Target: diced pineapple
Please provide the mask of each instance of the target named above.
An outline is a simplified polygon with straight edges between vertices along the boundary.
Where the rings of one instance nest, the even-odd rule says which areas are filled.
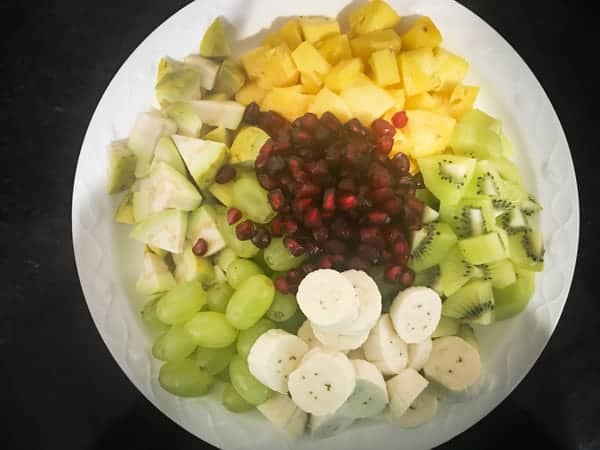
[[[386,30],[374,31],[351,39],[350,43],[353,55],[367,61],[372,53],[382,49],[390,49],[396,52],[400,50],[402,43],[400,36],[393,29],[384,29]]]
[[[412,147],[413,147],[412,143],[400,129],[397,129],[394,138],[394,144],[391,151],[389,156],[392,157],[399,153],[404,153],[408,155],[412,152]],[[388,121],[387,114],[383,117]]]
[[[308,94],[317,94],[321,89],[323,85],[323,80],[319,75],[314,72],[301,72],[301,78],[300,76],[302,87],[302,92]]]
[[[383,49],[372,53],[369,62],[374,75],[374,78],[377,84],[384,87],[396,84],[400,82],[400,78],[397,60],[395,53],[389,49]]]
[[[287,22],[278,30],[269,34],[262,43],[273,47],[285,42],[291,51],[295,50],[303,41],[303,36],[299,21],[296,19],[292,19]]]
[[[252,82],[248,82],[236,93],[235,100],[239,103],[246,105],[253,102],[260,104],[268,91],[258,86],[258,84],[254,81]]]
[[[438,47],[442,41],[442,35],[437,27],[430,18],[426,16],[422,16],[416,20],[402,36],[403,49],[410,50],[421,48],[431,48]]]
[[[465,59],[446,50],[439,48],[433,51],[436,59],[436,68],[441,84],[439,88],[440,91],[449,91],[453,90],[455,86],[463,81],[467,74],[469,66],[469,63]]]
[[[364,66],[363,62],[358,58],[352,58],[354,59],[344,60],[335,65],[327,75],[325,79],[325,83],[328,88],[334,91],[338,92],[350,86],[356,85],[356,83],[368,78],[363,72]]]
[[[452,92],[449,101],[448,113],[454,118],[458,119],[472,109],[479,92],[480,88],[476,86],[469,86],[458,84]]]
[[[267,60],[267,55],[271,48],[270,46],[264,45],[253,49],[249,51],[240,57],[241,63],[247,74],[250,79],[255,79],[259,78],[262,74],[263,67]]]
[[[412,144],[411,155],[416,159],[426,156],[441,153],[448,146],[456,121],[454,118],[438,113],[430,111],[418,110],[406,110],[408,120],[407,125],[403,128],[403,132]]]
[[[352,58],[352,51],[350,45],[350,40],[346,34],[339,34],[321,40],[313,44],[331,65],[336,65],[339,61]]]
[[[309,107],[308,111],[320,116],[328,111],[334,114],[340,121],[344,122],[350,120],[352,116],[352,113],[342,98],[326,87],[324,87],[315,97],[313,102]]]
[[[290,121],[294,120],[307,112],[309,105],[312,103],[315,96],[300,93],[301,86],[292,86],[285,88],[274,88],[267,93],[262,102],[261,107],[264,110],[270,110],[278,112]]]
[[[311,43],[313,43],[330,36],[340,34],[340,28],[339,23],[335,19],[318,16],[301,16],[299,20],[300,24],[305,40]]]
[[[261,75],[257,81],[259,86],[265,89],[273,87],[284,87],[291,86],[297,83],[299,79],[299,72],[292,59],[290,49],[283,43],[269,50],[266,54],[267,61],[262,65]]]
[[[381,116],[394,105],[395,101],[385,90],[373,84],[349,88],[341,92],[341,96],[350,109],[353,116],[359,119],[365,126],[370,126],[373,121]]]
[[[398,59],[399,66],[406,95],[410,96],[436,89],[441,84],[436,72],[436,63],[433,51],[429,48],[423,48],[399,53]]]
[[[389,94],[394,98],[395,102],[394,108],[398,110],[398,111],[401,110],[405,109],[405,102],[406,98],[404,89],[398,88],[390,89],[389,87],[387,90],[388,94]]]
[[[331,66],[325,58],[313,45],[308,42],[302,42],[291,54],[292,58],[299,71],[304,72],[312,72],[324,76],[331,70]]]
[[[400,18],[394,9],[382,0],[372,0],[350,13],[349,19],[352,32],[356,34],[365,34],[374,31],[394,27],[399,22]]]
[[[444,103],[444,99],[441,95],[437,94],[431,94],[427,92],[407,97],[405,103],[406,109],[417,109],[433,111],[437,111],[441,108]]]

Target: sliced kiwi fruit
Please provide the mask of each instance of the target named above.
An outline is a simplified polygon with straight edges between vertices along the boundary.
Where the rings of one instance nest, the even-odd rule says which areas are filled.
[[[477,266],[482,274],[481,278],[492,283],[493,288],[503,288],[510,285],[516,281],[516,273],[513,265],[509,259],[504,259],[502,260]]]
[[[437,326],[432,335],[432,338],[436,338],[448,336],[453,336],[458,334],[461,325],[459,321],[455,319],[448,317],[442,316]]]
[[[514,208],[501,215],[497,218],[496,224],[503,229],[510,235],[524,231],[528,231],[532,229],[532,227],[527,217],[520,208]]]
[[[502,198],[490,198],[491,205],[495,216],[498,216],[510,211],[516,207],[516,203],[512,201]]]
[[[465,341],[471,345],[479,352],[479,345],[477,340],[473,329],[470,325],[466,324],[462,324],[458,331],[458,336],[465,340]]]
[[[421,229],[414,232],[412,240],[412,247],[409,265],[415,272],[419,272],[434,266],[443,261],[449,251],[457,241],[457,237],[449,225],[442,223],[428,223]]]
[[[453,294],[473,278],[479,277],[483,277],[483,273],[478,267],[467,262],[462,255],[459,249],[455,246],[449,253],[445,259],[440,264],[440,282],[444,295],[449,296]]]
[[[415,191],[415,197],[421,201],[425,204],[434,209],[437,210],[439,209],[439,200],[426,188],[422,188]]]
[[[508,257],[508,242],[502,234],[502,229],[497,231],[464,239],[458,240],[458,246],[465,260],[474,265],[487,264],[504,259]]]
[[[491,282],[482,280],[472,280],[460,289],[446,299],[442,306],[442,315],[448,317],[456,319],[462,322],[486,325],[492,322],[494,307],[494,297]]]
[[[450,204],[456,203],[464,194],[473,176],[476,163],[475,159],[462,156],[444,154],[419,159],[418,162],[426,187],[441,201]]]
[[[515,164],[509,159],[504,157],[500,157],[487,161],[497,172],[504,180],[515,184],[518,186],[522,186],[523,184],[521,176],[519,170]]]
[[[542,208],[533,194],[527,193],[521,198],[520,203],[520,207],[524,214],[530,217],[542,210]]]
[[[498,321],[510,318],[518,314],[523,311],[529,302],[535,290],[535,272],[518,268],[516,272],[516,281],[508,286],[501,288],[494,288],[495,307],[494,314],[494,319]]]
[[[467,190],[467,195],[476,196],[485,196],[499,198],[504,198],[504,182],[499,174],[489,161],[485,160],[477,161],[472,180]]]
[[[481,110],[477,109],[473,109],[462,116],[459,122],[463,124],[467,124],[475,128],[482,129],[488,129],[496,133],[501,133],[502,129],[502,125],[501,121],[489,115]]]
[[[491,129],[465,122],[459,121],[455,126],[449,144],[455,154],[462,155],[483,160],[501,157],[503,152],[502,142],[499,134]]]
[[[542,271],[544,266],[544,257],[545,251],[542,233],[536,230],[531,230],[512,234],[508,238],[508,243],[511,258],[516,265],[522,268],[532,271]]]
[[[444,222],[449,223],[459,238],[464,238],[472,236],[476,236],[491,232],[495,229],[495,213],[490,199],[483,197],[471,197],[463,198],[457,205],[449,205],[443,202],[440,204],[440,219]]]
[[[424,205],[422,220],[424,224],[435,222],[439,217],[439,212],[432,208],[427,205]]]
[[[441,281],[441,277],[440,266],[437,265],[430,268],[420,272],[416,272],[413,284],[415,286],[423,286],[428,287],[439,293],[437,294],[443,295],[443,291]]]

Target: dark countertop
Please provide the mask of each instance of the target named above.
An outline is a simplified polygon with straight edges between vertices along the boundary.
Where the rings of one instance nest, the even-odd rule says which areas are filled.
[[[110,356],[95,329],[82,297],[73,259],[70,214],[72,183],[77,157],[86,127],[96,104],[115,71],[143,38],[165,19],[188,2],[181,0],[70,0],[24,1],[2,0],[0,14],[3,19],[0,42],[0,173],[0,277],[2,281],[0,319],[0,447],[4,449],[114,449],[134,446],[149,449],[188,449],[209,448],[162,415],[133,387]],[[600,246],[597,230],[599,215],[593,200],[600,190],[600,177],[596,174],[598,145],[591,132],[600,122],[597,74],[593,61],[597,61],[597,24],[587,2],[562,0],[552,2],[511,0],[503,2],[462,1],[500,32],[526,60],[546,90],[564,126],[576,165],[582,206],[581,246],[574,283],[562,319],[546,350],[523,382],[496,410],[471,429],[442,447],[446,449],[522,448],[533,443],[544,449],[600,449],[600,351],[600,302],[592,291]]]

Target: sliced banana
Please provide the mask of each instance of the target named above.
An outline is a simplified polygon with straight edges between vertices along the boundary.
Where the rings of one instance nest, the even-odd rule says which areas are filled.
[[[413,344],[408,344],[409,366],[413,368],[418,371],[422,369],[425,365],[429,359],[431,354],[432,348],[432,340],[433,339],[429,338],[421,342]]]
[[[362,346],[369,336],[369,329],[359,334],[350,335],[342,334],[336,332],[326,331],[313,324],[311,324],[312,331],[318,342],[327,348],[338,351],[347,351],[356,349]]]
[[[276,428],[291,440],[297,440],[302,434],[305,428],[308,418],[307,414],[300,410],[288,396],[276,393],[271,398],[261,405],[256,407]]]
[[[441,316],[442,303],[439,295],[432,289],[425,287],[411,287],[399,293],[390,306],[390,315],[395,329],[399,336],[407,343],[418,343],[432,336],[440,320]]]
[[[421,393],[403,414],[397,417],[392,413],[391,415],[394,422],[397,425],[404,428],[414,428],[424,424],[431,420],[436,415],[438,408],[438,399],[428,388]]]
[[[318,348],[314,348],[305,355],[300,364],[289,376],[288,387],[293,401],[304,411],[319,416],[323,416],[334,413],[348,398],[354,390],[356,382],[356,376],[354,367],[345,354]]]
[[[248,363],[250,372],[262,383],[273,390],[284,394],[288,392],[288,375],[299,365],[302,358],[308,350],[307,344],[301,339],[294,335],[279,329],[273,329],[267,331],[259,337],[253,345],[248,356]]]
[[[407,368],[386,382],[388,393],[390,400],[389,406],[392,417],[400,417],[408,410],[410,406],[425,389],[428,385],[428,381],[412,368]]]
[[[396,333],[393,327],[389,314],[383,314],[371,332],[363,347],[364,352],[367,360],[375,364],[381,371],[385,375],[392,375],[398,373],[408,366],[408,350],[407,345]]]
[[[382,298],[378,287],[374,280],[364,271],[352,270],[348,270],[341,273],[353,286],[358,296],[359,304],[359,311],[358,318],[353,322],[349,328],[342,330],[342,334],[347,335],[358,334],[362,334],[366,331],[368,332],[376,323],[381,314],[382,306]]]
[[[342,431],[350,426],[354,422],[353,418],[335,413],[325,416],[319,416],[311,415],[309,421],[309,429],[312,437],[318,439],[322,439],[333,436],[335,434]]]
[[[355,349],[347,353],[347,357],[350,359],[356,359],[367,360],[366,356],[362,347]]]
[[[309,320],[306,320],[298,330],[297,336],[304,341],[307,345],[309,349],[313,348],[320,345],[320,343],[315,336]]]
[[[337,331],[349,328],[359,315],[359,303],[358,296],[351,283],[339,272],[329,269],[322,269],[309,273],[300,283],[297,294],[297,302],[304,315],[314,324],[321,328],[330,331]]]
[[[481,374],[482,366],[480,356],[476,349],[462,338],[455,336],[448,336],[433,340],[431,357],[424,367],[425,376],[430,379],[453,391],[461,391],[468,388],[478,381]]]
[[[343,415],[358,419],[375,416],[384,410],[389,400],[386,385],[383,377],[379,369],[375,365],[364,360],[351,360],[356,372],[356,385],[354,391],[337,413]]]

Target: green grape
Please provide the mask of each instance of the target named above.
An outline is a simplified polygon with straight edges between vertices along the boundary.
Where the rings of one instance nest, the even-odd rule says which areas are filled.
[[[223,270],[223,272],[227,272],[229,265],[233,260],[237,258],[236,254],[230,247],[226,247],[218,253],[214,259],[215,264]]]
[[[248,258],[252,257],[258,253],[259,249],[249,240],[241,241],[237,238],[236,231],[236,224],[228,225],[226,217],[227,209],[223,207],[216,207],[217,214],[216,219],[216,224],[221,235],[226,243],[227,247],[233,251],[238,257]],[[227,272],[228,266],[224,271]]]
[[[274,238],[264,251],[264,259],[267,265],[274,271],[287,271],[296,267],[297,267],[304,262],[307,256],[303,255],[298,257],[293,256],[283,244],[283,238]]]
[[[182,324],[172,326],[166,333],[165,333],[158,337],[154,343],[152,350],[153,356],[157,359],[165,361],[182,360],[188,357],[193,352],[196,347],[195,343],[185,331]]]
[[[263,270],[255,263],[247,259],[238,258],[231,262],[228,267],[226,274],[227,280],[230,286],[236,289],[247,279],[252,276],[255,275],[263,274]]]
[[[275,294],[275,289],[272,280],[264,275],[253,275],[242,283],[232,296],[227,307],[226,314],[228,321],[235,327],[240,330],[244,330],[249,328],[257,322],[267,311],[271,305]]]
[[[227,383],[230,382],[229,370],[224,370],[215,375],[215,377],[219,380]]]
[[[287,320],[283,322],[278,323],[278,327],[288,332],[293,334],[297,334],[298,329],[299,329],[306,319],[306,318],[299,308],[298,308],[293,316]]]
[[[272,272],[273,272],[266,262],[264,258],[264,249],[261,249],[252,259],[254,262],[260,266],[262,271],[266,274],[270,276],[271,276]]]
[[[293,317],[298,309],[298,306],[294,295],[288,294],[284,294],[276,290],[273,302],[266,314],[267,317],[272,320],[278,322],[283,322]]]
[[[157,335],[161,334],[165,332],[169,329],[168,325],[160,321],[156,313],[156,306],[160,298],[156,298],[149,301],[145,304],[143,309],[141,313],[143,322],[153,335]]]
[[[235,345],[233,344],[227,347],[215,349],[216,348],[210,348],[198,347],[195,354],[196,362],[199,367],[204,370],[213,375],[220,373],[226,369],[235,354]]]
[[[238,338],[236,345],[238,354],[244,357],[247,357],[254,343],[262,334],[270,329],[276,328],[276,325],[271,321],[265,318],[261,319],[251,327],[240,332]]]
[[[207,289],[207,306],[210,311],[225,313],[228,302],[233,293],[233,289],[226,283],[220,283],[215,285],[214,285]]]
[[[223,391],[222,395],[221,400],[226,409],[232,412],[237,413],[243,412],[252,409],[254,406],[242,398],[231,384],[227,383]]]
[[[195,280],[177,286],[162,297],[158,302],[156,309],[157,316],[162,322],[172,325],[185,322],[193,317],[195,313],[201,309],[206,303],[206,294],[200,282]]]
[[[232,190],[232,205],[242,211],[248,218],[254,222],[264,224],[269,223],[276,214],[269,203],[267,191],[261,187],[255,177],[251,178],[242,178],[237,180],[234,184]]]
[[[171,361],[167,362],[160,368],[159,377],[159,384],[167,391],[175,395],[183,397],[197,397],[206,394],[214,384],[214,377],[196,366],[195,362],[189,359],[178,361]]]
[[[192,338],[197,345],[208,348],[221,348],[226,347],[234,343],[238,335],[238,331],[230,325],[226,318],[225,314],[217,312],[206,311],[204,312],[199,312],[189,321],[184,326],[185,330]]]
[[[253,405],[260,405],[270,398],[272,391],[261,383],[250,373],[247,362],[243,357],[236,355],[232,360],[229,367],[229,371],[231,383],[239,395],[247,402]]]

